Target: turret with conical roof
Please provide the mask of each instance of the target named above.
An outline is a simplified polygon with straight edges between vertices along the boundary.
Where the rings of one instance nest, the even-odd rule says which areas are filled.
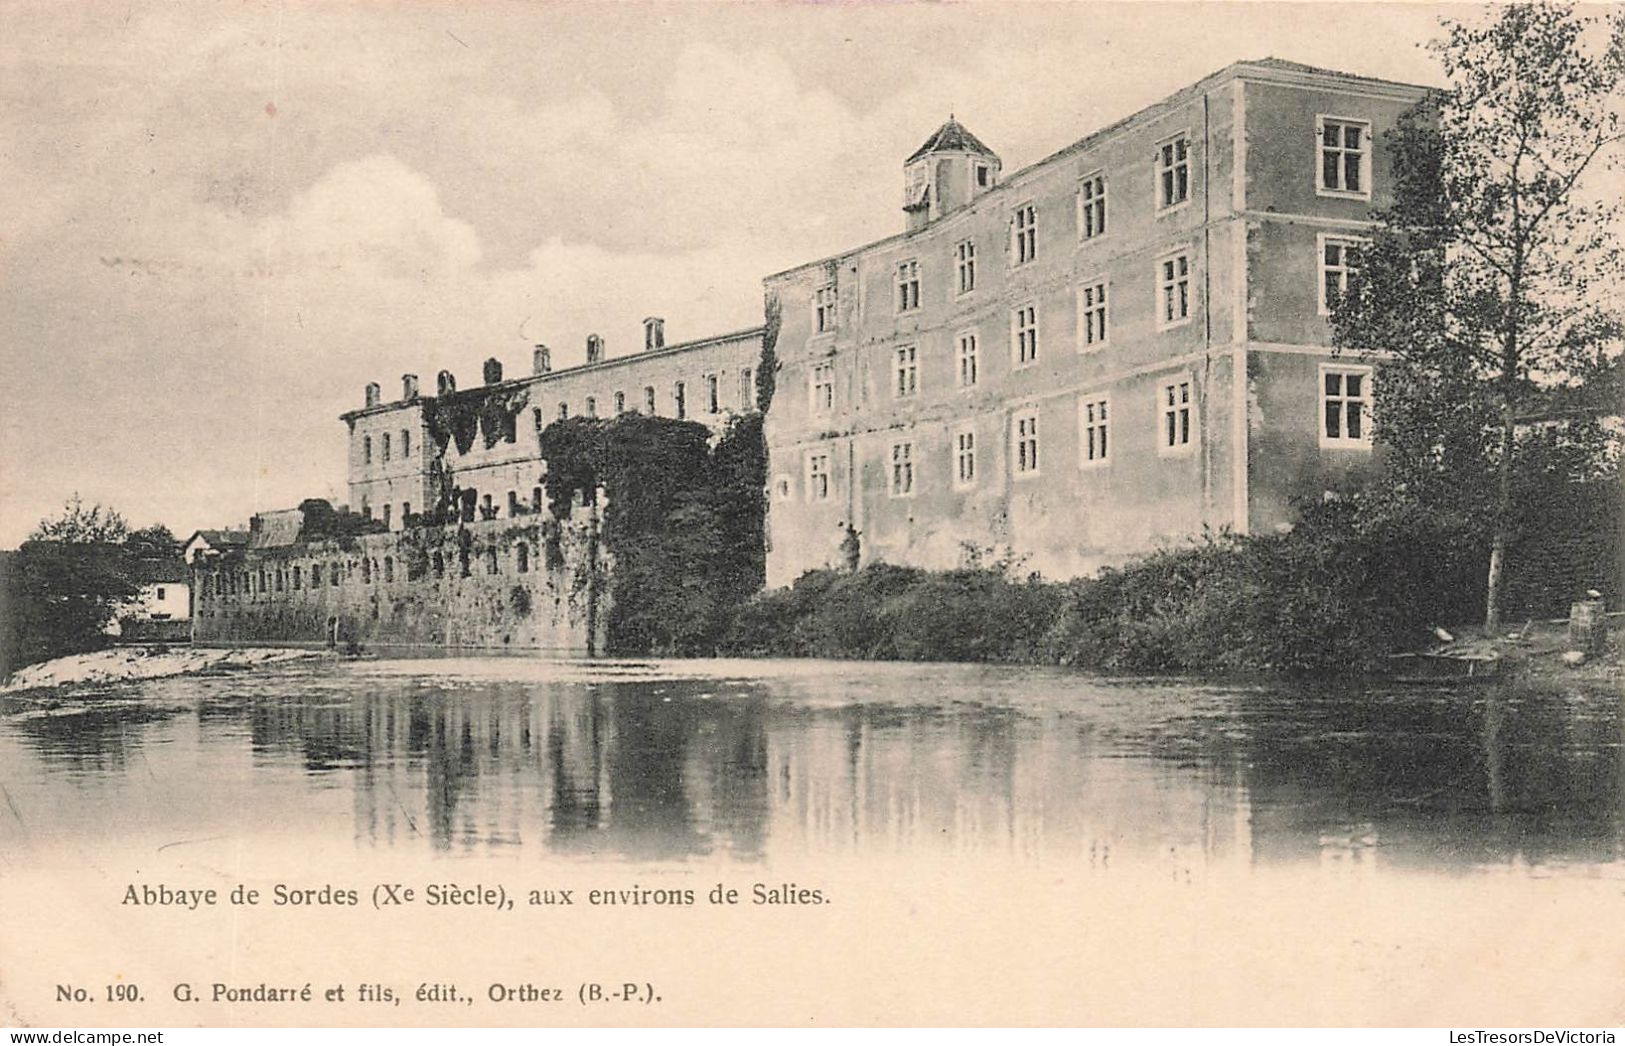
[[[950,114],[949,119],[930,136],[905,162],[905,192],[903,206],[908,231],[912,231],[965,204],[997,184],[1001,163],[998,156]]]

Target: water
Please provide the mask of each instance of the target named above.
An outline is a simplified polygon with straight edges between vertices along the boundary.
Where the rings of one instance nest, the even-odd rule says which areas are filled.
[[[496,659],[306,664],[250,674],[151,681],[43,703],[11,699],[0,705],[0,850],[14,862],[61,845],[168,851],[235,839],[296,839],[301,849],[450,857],[487,854],[626,864],[705,861],[749,868],[783,859],[979,857],[1023,868],[1158,866],[1193,871],[1310,865],[1391,873],[1622,877],[1625,849],[1625,720],[1617,685],[1501,684],[1458,689],[1285,683],[1258,686],[1093,678],[1059,670],[812,662],[551,663]]]

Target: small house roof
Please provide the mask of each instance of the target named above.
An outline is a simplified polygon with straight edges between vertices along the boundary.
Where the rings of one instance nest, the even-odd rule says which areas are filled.
[[[131,573],[134,580],[139,584],[184,583],[190,581],[190,570],[181,558],[164,558],[136,560],[132,567]]]

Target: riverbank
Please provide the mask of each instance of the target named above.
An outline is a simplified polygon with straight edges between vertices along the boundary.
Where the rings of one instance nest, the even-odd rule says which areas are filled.
[[[140,647],[121,647],[67,656],[21,668],[7,680],[0,693],[15,693],[27,690],[46,689],[193,674],[209,671],[232,671],[303,659],[332,656],[324,652],[296,649],[244,648],[209,649],[144,646]]]

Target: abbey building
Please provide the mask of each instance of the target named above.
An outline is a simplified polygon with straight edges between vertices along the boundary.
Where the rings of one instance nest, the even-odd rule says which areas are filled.
[[[507,376],[500,360],[487,360],[477,386],[442,371],[430,388],[408,373],[391,399],[370,384],[361,407],[342,416],[349,429],[349,508],[366,534],[312,506],[301,518],[323,520],[307,542],[298,525],[268,520],[200,579],[199,638],[240,638],[270,613],[290,640],[318,626],[339,635],[348,616],[372,621],[357,634],[427,643],[592,649],[598,613],[580,571],[536,570],[547,533],[540,434],[554,419],[639,412],[712,424],[766,407],[768,584],[781,587],[812,568],[881,562],[949,569],[976,555],[1009,556],[1050,578],[1067,578],[1223,527],[1246,533],[1290,525],[1296,498],[1314,495],[1370,461],[1374,377],[1369,364],[1331,352],[1328,313],[1392,184],[1384,136],[1427,89],[1267,59],[1234,64],[1023,169],[1007,172],[994,149],[952,117],[903,162],[900,233],[766,277],[763,327],[668,345],[661,319],[645,320],[640,349],[612,356],[594,335],[583,365],[555,370],[547,346],[536,346],[526,374]],[[594,549],[590,525],[575,519],[571,548]],[[365,592],[376,583],[414,594],[384,603]],[[236,600],[265,603],[259,618],[232,617]],[[540,624],[532,609],[550,601],[557,611]],[[310,541],[326,542],[308,564],[299,560]]]
[[[1290,523],[1292,500],[1371,458],[1372,369],[1329,351],[1328,302],[1345,285],[1373,209],[1384,205],[1390,182],[1384,135],[1426,89],[1267,60],[1235,64],[1022,170],[1007,174],[992,149],[951,118],[904,164],[902,233],[768,277],[767,292],[781,303],[778,390],[765,424],[771,463],[769,585],[784,585],[809,568],[839,562],[850,526],[864,558],[939,568],[958,566],[969,549],[1013,554],[1051,578],[1072,577],[1208,530],[1256,531]]]

